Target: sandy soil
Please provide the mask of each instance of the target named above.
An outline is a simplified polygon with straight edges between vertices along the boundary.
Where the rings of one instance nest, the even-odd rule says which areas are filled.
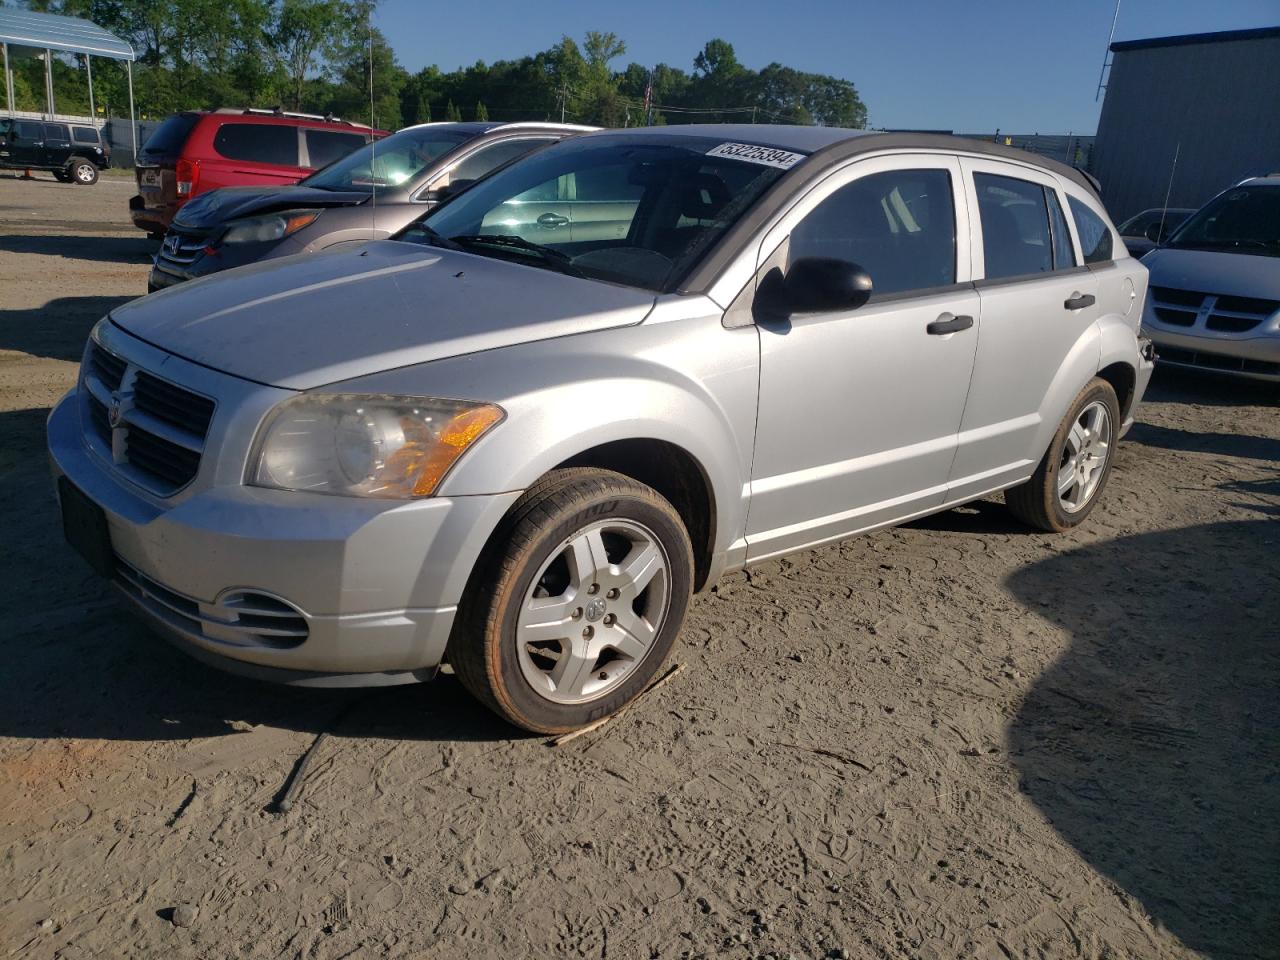
[[[138,627],[63,543],[45,466],[42,429],[48,406],[72,384],[86,331],[105,310],[144,289],[150,243],[126,225],[127,183],[74,186],[0,179],[0,633],[7,645],[0,694],[0,955],[40,958],[689,957],[1280,958],[1280,390],[1159,373],[1099,510],[1082,530],[1060,538],[1025,532],[1007,519],[998,500],[764,566],[697,600],[675,656],[687,669],[623,718],[559,748],[516,734],[471,702],[448,675],[429,686],[362,693],[283,690],[221,675],[186,659]],[[320,732],[325,732],[293,810],[269,812],[292,769]]]

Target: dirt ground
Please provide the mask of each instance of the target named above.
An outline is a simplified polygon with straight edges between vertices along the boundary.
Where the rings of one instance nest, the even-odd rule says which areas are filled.
[[[46,410],[73,383],[86,332],[105,311],[144,290],[151,244],[126,224],[127,183],[104,181],[92,188],[0,177],[0,631],[0,955],[7,957],[345,958],[742,957],[972,958],[1280,958],[1280,389],[1159,372],[1099,509],[1080,531],[1054,538],[1010,523],[998,499],[737,574],[696,603],[675,655],[685,671],[618,720],[559,748],[515,732],[471,702],[449,675],[428,686],[352,692],[286,690],[222,675],[187,659],[137,625],[63,542],[44,457]],[[325,732],[293,810],[269,812],[291,770],[319,733]]]

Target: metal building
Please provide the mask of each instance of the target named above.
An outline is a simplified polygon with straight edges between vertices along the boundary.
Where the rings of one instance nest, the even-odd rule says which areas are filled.
[[[1112,43],[1112,61],[1090,170],[1101,181],[1104,201],[1116,222],[1147,208],[1162,206],[1168,191],[1170,207],[1198,207],[1222,189],[1248,176],[1280,171],[1280,26]]]

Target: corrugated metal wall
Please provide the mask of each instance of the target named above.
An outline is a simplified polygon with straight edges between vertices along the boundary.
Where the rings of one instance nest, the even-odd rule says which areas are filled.
[[[1280,171],[1280,36],[1115,51],[1098,130],[1091,170],[1102,183],[1103,197],[1113,218],[1118,222],[1146,208],[1162,206],[1172,173],[1171,207],[1197,207],[1228,186],[1248,176]],[[1180,144],[1177,166],[1172,172],[1173,157]]]

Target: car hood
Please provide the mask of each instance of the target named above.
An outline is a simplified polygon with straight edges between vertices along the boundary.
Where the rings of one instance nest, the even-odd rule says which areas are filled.
[[[209,367],[256,382],[293,389],[306,389],[389,369],[516,344],[639,323],[654,305],[654,293],[569,276],[546,269],[398,241],[378,241],[323,252],[258,263],[174,286],[117,308],[110,317],[118,327],[164,350]]]
[[[1152,251],[1141,259],[1150,272],[1150,284],[1205,293],[1276,300],[1280,300],[1280,259],[1270,256],[1163,247]]]
[[[228,221],[256,214],[262,214],[285,209],[334,207],[358,205],[369,200],[369,193],[353,192],[337,192],[301,186],[269,187],[250,187],[222,188],[199,194],[181,207],[175,218],[175,223],[180,227],[203,230],[224,224]]]

